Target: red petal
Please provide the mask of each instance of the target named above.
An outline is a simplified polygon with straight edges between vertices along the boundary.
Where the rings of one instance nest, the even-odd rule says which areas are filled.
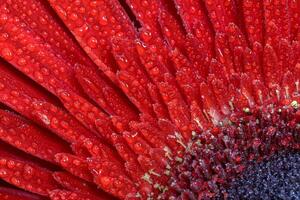
[[[267,39],[270,40],[272,45],[276,46],[277,41],[278,43],[278,38],[287,39],[289,42],[291,38],[290,31],[291,23],[289,15],[288,2],[289,1],[279,1],[275,3],[269,0],[265,0],[267,1],[263,1],[264,11],[265,28],[266,32]],[[277,29],[276,33],[273,32],[273,27]]]
[[[216,36],[215,41],[216,39],[216,56],[219,62],[225,66],[226,73],[227,79],[229,75],[235,72],[235,69],[233,61],[233,56],[231,50],[230,52],[230,48],[228,39],[225,34],[221,33],[217,33]]]
[[[261,79],[262,76],[261,65],[259,58],[259,56],[256,52],[251,50],[248,48],[246,48],[244,52],[244,72],[248,74],[247,75],[251,77],[251,79]],[[254,46],[256,45],[255,43]]]
[[[152,106],[153,106],[153,109],[157,117],[158,118],[169,119],[169,116],[168,111],[166,107],[163,102],[161,95],[158,88],[155,84],[150,83],[149,85],[148,83],[148,89],[149,95],[150,95],[153,102],[154,102]]]
[[[75,78],[69,75],[72,74],[71,64],[67,62],[67,61],[56,55],[52,48],[35,32],[25,23],[20,19],[9,8],[5,8],[3,4],[0,9],[3,14],[7,15],[8,20],[1,26],[1,32],[7,35],[7,39],[0,41],[0,47],[6,51],[1,51],[0,55],[6,60],[51,92],[55,94],[58,88],[68,87],[78,91],[74,83]],[[58,75],[60,79],[57,78]]]
[[[159,25],[157,21],[158,17],[159,9],[159,1],[157,0],[150,0],[152,1],[146,0],[127,0],[128,4],[137,18],[140,22],[143,27],[149,27],[149,29],[153,29],[153,32],[158,33],[159,31]]]
[[[62,138],[69,142],[78,142],[78,140],[83,140],[86,138],[94,138],[96,137],[92,132],[88,130],[82,125],[71,115],[64,110],[51,104],[47,102],[34,102],[34,108],[32,112],[33,117],[32,118],[44,126],[58,135]]]
[[[125,96],[121,96],[120,91],[113,87],[113,85],[106,80],[104,76],[96,71],[80,65],[76,69],[76,76],[82,86],[87,94],[104,110],[111,115],[117,115],[122,117],[128,120],[137,119],[137,114],[135,109],[131,108],[132,105],[129,103]]]
[[[51,200],[107,200],[107,198],[97,197],[80,193],[78,192],[63,190],[54,190],[50,192],[50,196]]]
[[[169,45],[173,48],[178,48],[182,51],[186,50],[184,46],[185,42],[185,37],[186,39],[185,33],[180,21],[176,18],[172,12],[171,14],[170,8],[164,8],[167,6],[161,6],[160,9],[158,21],[159,21],[160,27],[165,38],[168,42]],[[169,7],[173,5],[168,6]]]
[[[153,115],[152,104],[151,99],[147,91],[147,84],[151,83],[139,59],[139,57],[133,42],[129,40],[126,40],[118,38],[114,38],[112,41],[113,53],[115,59],[118,64],[120,69],[118,72],[118,79],[120,82],[121,87],[123,91],[128,97],[139,109],[142,112]]]
[[[206,0],[204,1],[208,11],[208,13],[213,24],[214,28],[216,32],[223,32],[225,31],[225,27],[230,23],[236,23],[236,20],[237,14],[234,9],[235,7],[235,3],[233,0],[225,1],[227,2],[220,0]]]
[[[296,40],[300,29],[300,5],[298,1],[290,0],[289,3],[289,12],[291,20],[291,32],[292,40]]]
[[[131,150],[126,142],[122,137],[115,134],[114,134],[113,138],[114,144],[119,154],[123,159],[126,163],[124,164],[127,172],[135,183],[139,186],[139,191],[142,195],[147,196],[152,190],[152,186],[147,182],[141,178],[144,174],[144,172],[141,168],[140,164],[138,163],[136,154]]]
[[[44,200],[44,198],[39,196],[35,195],[19,190],[9,188],[1,187],[0,188],[0,198],[4,200]]]
[[[85,194],[91,196],[93,196],[94,199],[107,199],[107,200],[112,198],[102,191],[86,182],[66,172],[54,172],[53,175],[54,179],[60,184],[67,189],[71,191],[77,192],[81,194]]]
[[[193,34],[200,42],[203,46],[203,49],[208,56],[210,58],[213,54],[213,46],[214,48],[213,39],[213,34],[212,27],[210,26],[208,18],[205,12],[205,8],[203,4],[199,1],[189,0],[175,0],[176,6],[183,21],[184,21],[184,25],[189,33]]]
[[[219,111],[218,105],[216,104],[214,94],[206,83],[202,83],[200,86],[201,98],[202,98],[203,106],[204,113],[210,116],[208,116],[214,125],[217,125],[219,121],[221,121],[222,116],[220,112]]]
[[[123,136],[126,141],[131,149],[132,149],[134,153],[138,155],[149,154],[149,149],[150,151],[151,147],[148,143],[149,142],[145,141],[143,137],[138,133],[134,132],[129,132],[127,131],[123,133]]]
[[[164,149],[163,148],[166,146],[165,139],[163,136],[164,135],[159,134],[160,130],[153,126],[149,123],[145,122],[131,122],[130,125],[131,129],[142,134],[145,139],[150,143],[152,147]]]
[[[272,46],[271,46],[267,44],[264,49],[264,64],[263,69],[264,77],[268,86],[271,87],[275,84],[280,82],[282,74],[282,70],[278,64],[278,59],[276,55],[275,51]]]
[[[67,141],[76,141],[80,136],[84,137],[92,137],[91,133],[87,131],[84,127],[64,110],[51,103],[48,100],[49,98],[41,92],[22,79],[17,76],[13,73],[6,69],[7,65],[0,65],[0,101],[23,115],[39,123],[52,131],[60,136]]]
[[[33,155],[40,158],[51,162],[55,162],[54,159],[55,154],[63,152],[71,152],[67,144],[45,131],[35,126],[24,119],[7,111],[0,110],[0,138],[15,147]]]
[[[263,34],[264,27],[263,4],[261,1],[244,0],[246,1],[242,1],[243,5],[243,9],[244,19],[245,24],[248,37],[252,47],[254,42],[258,42],[262,44],[264,39]]]
[[[55,155],[55,159],[58,164],[62,167],[68,171],[72,174],[80,178],[89,182],[93,182],[93,178],[88,168],[88,164],[87,164],[86,160],[68,153],[59,153]]]
[[[3,153],[1,150],[0,169],[1,169],[0,178],[10,183],[11,184],[28,191],[45,196],[47,196],[49,191],[54,189],[59,188],[58,186],[52,177],[52,172],[35,164],[31,163],[27,161],[18,160],[17,157],[14,157],[9,154]]]
[[[12,9],[13,13],[21,17],[22,20],[24,20],[30,28],[32,30],[42,38],[47,44],[51,45],[51,48],[58,54],[74,66],[77,63],[81,63],[87,65],[87,66],[93,64],[76,43],[72,36],[69,32],[62,24],[46,1],[30,0],[17,0],[12,3],[8,1],[7,2],[9,9]]]
[[[190,121],[190,113],[187,106],[182,97],[177,87],[173,77],[169,74],[165,74],[165,80],[159,84],[160,93],[162,94],[163,99],[167,106],[172,120],[176,126],[179,130],[183,131],[185,139],[189,139],[190,137],[189,125]]]
[[[95,183],[101,187],[101,188],[117,197],[124,199],[127,195],[133,193],[133,194],[138,193],[134,184],[127,176],[120,167],[113,162],[108,159],[100,158],[102,159],[98,158],[96,159],[90,159],[89,164],[91,170],[94,175],[95,179]]]
[[[117,68],[112,56],[111,51],[110,41],[114,36],[125,37],[132,39],[135,37],[135,31],[133,26],[125,12],[117,0],[93,1],[90,0],[76,3],[70,5],[63,0],[49,0],[51,5],[67,26],[72,32],[81,46],[99,68],[109,77],[114,81],[116,81],[115,73]]]
[[[96,121],[97,120],[101,122],[108,127],[110,126],[110,121],[107,115],[102,112],[102,111],[80,96],[70,90],[70,91],[65,90],[61,90],[58,95],[64,105],[73,116],[84,125],[89,129],[95,131],[93,132],[97,132],[96,123],[95,125]],[[111,133],[112,132],[108,131],[107,132],[99,133],[100,134],[104,137],[108,139],[109,139]]]

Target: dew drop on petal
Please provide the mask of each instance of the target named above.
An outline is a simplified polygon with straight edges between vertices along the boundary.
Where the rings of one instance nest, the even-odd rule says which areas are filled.
[[[128,63],[129,64],[127,59],[125,59],[127,58],[123,56],[119,56],[117,59],[118,65],[119,65],[121,69],[125,69],[128,67]]]
[[[7,173],[8,172],[4,169],[0,169],[0,177],[6,177]]]
[[[3,90],[5,87],[6,86],[2,83],[0,83],[0,90]]]
[[[20,184],[20,180],[14,177],[12,179],[11,177],[11,182],[15,185],[19,185]]]
[[[9,169],[13,169],[15,166],[15,162],[11,160],[7,162],[7,166]]]
[[[105,188],[105,186],[109,186],[111,181],[109,177],[106,177],[104,176],[100,178],[101,185],[102,184]]]
[[[26,65],[26,60],[24,58],[20,58],[18,61],[18,64],[22,66],[25,65]]]
[[[70,20],[71,18],[74,22],[75,21],[78,19],[78,15],[76,13],[72,13],[70,16]]]
[[[146,31],[145,31],[141,33],[141,38],[145,41],[147,42],[151,39],[152,35],[150,32]]]
[[[25,166],[24,167],[24,177],[29,179],[30,178],[33,176],[33,168],[31,166],[27,165]]]
[[[5,59],[9,61],[13,59],[13,55],[12,51],[8,48],[3,48],[1,52],[1,54],[3,57]]]
[[[87,24],[83,24],[83,25],[78,27],[78,28],[75,29],[75,33],[79,35],[79,36],[83,36],[89,28]]]
[[[107,16],[102,16],[101,18],[100,16],[99,23],[104,26],[108,24],[108,20]]]
[[[0,17],[0,25],[2,25],[6,24],[7,20],[8,20],[8,16],[5,14],[1,14]]]
[[[0,41],[2,42],[7,40],[9,36],[7,33],[1,33],[0,36]]]
[[[43,75],[39,72],[38,71],[34,73],[34,75],[37,80],[42,82],[44,80]]]
[[[91,48],[97,48],[98,41],[97,40],[95,37],[90,37],[87,42],[88,46]]]

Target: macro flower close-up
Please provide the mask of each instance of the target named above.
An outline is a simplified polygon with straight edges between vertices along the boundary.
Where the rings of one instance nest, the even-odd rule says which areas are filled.
[[[0,200],[156,200],[271,199],[300,200],[300,0],[0,0]]]

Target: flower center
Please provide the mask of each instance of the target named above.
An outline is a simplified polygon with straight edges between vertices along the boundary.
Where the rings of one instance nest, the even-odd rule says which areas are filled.
[[[224,188],[244,170],[252,161],[260,161],[270,156],[279,151],[299,149],[299,143],[300,139],[298,134],[300,127],[300,115],[299,106],[296,101],[292,101],[289,105],[278,105],[270,104],[250,109],[244,109],[244,112],[239,114],[233,114],[226,119],[223,124],[216,128],[207,130],[200,134],[196,134],[187,148],[181,163],[176,165],[176,169],[171,171],[170,185],[173,192],[172,197],[180,197],[183,199],[203,199],[212,198],[219,194],[226,198],[227,193],[224,192]]]
[[[260,197],[263,199],[297,199],[300,195],[300,185],[299,181],[294,181],[300,179],[300,153],[296,151],[288,152],[284,151],[274,155],[260,163],[253,163],[243,172],[241,177],[231,183],[229,188],[226,191],[230,199],[254,199]]]

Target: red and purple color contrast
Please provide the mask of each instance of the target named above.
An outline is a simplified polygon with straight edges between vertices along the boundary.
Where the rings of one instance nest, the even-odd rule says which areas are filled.
[[[300,0],[74,0],[0,0],[0,186],[0,200],[106,200],[110,199],[147,200],[231,199],[233,189],[226,189],[246,171],[253,162],[260,163],[281,152],[300,152]]]

